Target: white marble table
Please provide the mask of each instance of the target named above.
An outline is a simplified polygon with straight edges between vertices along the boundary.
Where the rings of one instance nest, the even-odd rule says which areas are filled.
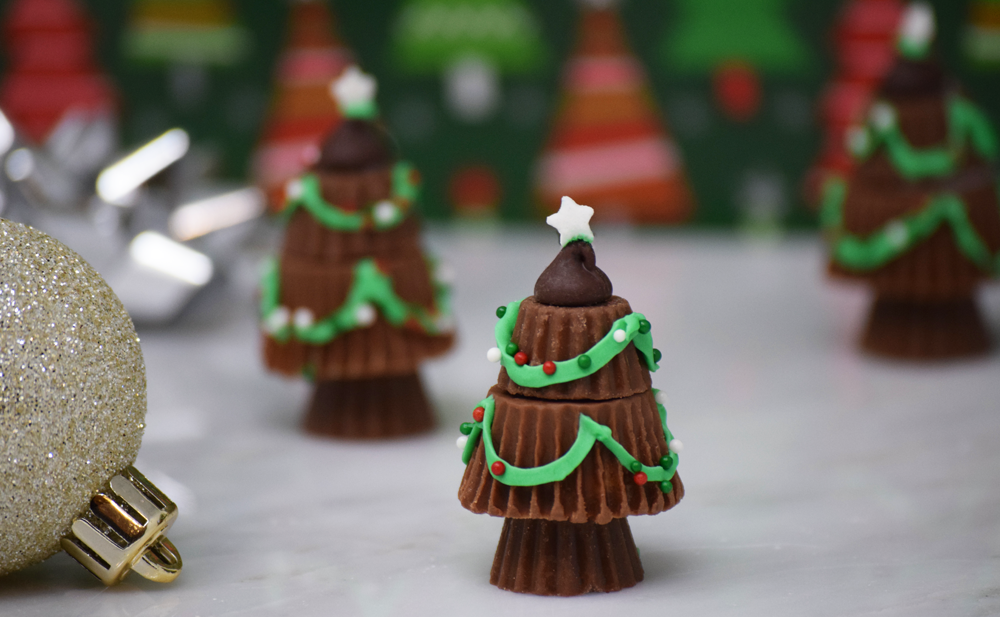
[[[456,269],[456,306],[461,338],[455,353],[426,367],[425,376],[442,420],[437,431],[423,438],[377,445],[335,442],[304,436],[298,425],[308,388],[264,373],[255,326],[252,258],[175,328],[141,332],[149,379],[148,430],[138,465],[181,505],[181,516],[169,535],[186,559],[179,580],[164,587],[133,576],[117,588],[105,589],[65,555],[0,580],[0,616],[61,617],[491,615],[903,616],[990,615],[1000,611],[1000,357],[936,366],[897,364],[860,357],[852,344],[864,315],[865,293],[824,281],[820,245],[811,236],[769,244],[717,236],[598,230],[597,258],[620,294],[649,317],[663,360],[653,383],[668,393],[671,429],[686,445],[679,468],[688,493],[678,508],[658,516],[629,519],[645,567],[646,581],[620,593],[565,599],[522,596],[492,588],[487,579],[502,520],[467,513],[455,498],[463,467],[454,443],[458,427],[496,378],[497,366],[486,362],[497,306],[524,296],[558,248],[553,230],[516,229],[435,231],[428,240]],[[994,331],[1000,332],[1000,293],[982,295]]]

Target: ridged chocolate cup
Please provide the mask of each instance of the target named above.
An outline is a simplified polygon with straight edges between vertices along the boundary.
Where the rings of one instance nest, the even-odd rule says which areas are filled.
[[[878,296],[872,306],[861,342],[865,350],[876,355],[900,359],[927,360],[942,360],[980,355],[988,352],[992,344],[974,297],[938,301],[913,302],[908,300]]]
[[[637,550],[626,518],[615,519],[605,525],[590,523],[579,524],[555,521],[507,518],[504,523],[491,572],[490,582],[500,588],[521,593],[555,596],[571,596],[594,592],[611,592],[634,586],[643,579],[644,574]]]
[[[421,361],[444,353],[454,345],[454,334],[429,335],[418,329],[398,328],[387,323],[380,315],[372,326],[346,332],[325,345],[311,345],[292,339],[282,343],[268,336],[264,336],[264,353],[266,364],[271,370],[291,376],[297,376],[308,370],[312,371],[317,380],[356,379],[404,375],[415,372]]]
[[[307,432],[324,436],[359,440],[401,437],[427,432],[434,427],[434,418],[419,377],[416,373],[394,377],[381,377],[369,379],[326,381],[317,383],[304,423]]]
[[[916,183],[885,181],[870,177],[861,169],[849,188],[844,205],[844,227],[849,232],[864,238],[885,226],[889,221],[922,210],[933,196],[947,192],[958,194],[966,205],[966,212],[974,228],[992,252],[1000,250],[1000,212],[992,170],[984,163],[978,163],[944,181],[927,181]],[[834,276],[866,279],[880,296],[914,300],[939,301],[967,298],[990,274],[960,252],[950,225],[942,225],[931,236],[900,256],[879,268],[868,271],[854,271],[833,261],[829,269]]]
[[[293,311],[299,308],[307,308],[313,312],[315,319],[319,320],[340,308],[346,300],[354,282],[356,262],[327,263],[295,258],[285,258],[280,265],[280,303]],[[434,306],[434,289],[427,263],[420,254],[376,258],[376,265],[392,280],[393,290],[401,300],[430,309]]]
[[[617,296],[612,296],[608,302],[594,306],[578,307],[559,307],[542,304],[529,297],[522,301],[512,337],[519,349],[527,354],[529,366],[540,365],[547,361],[560,361],[573,358],[587,351],[610,331],[614,321],[633,312],[627,301]],[[588,377],[540,388],[531,388],[518,385],[508,375],[506,369],[501,368],[497,384],[506,393],[550,400],[607,400],[630,396],[649,390],[652,384],[649,371],[632,343],[606,365]]]
[[[487,468],[483,442],[479,442],[466,469],[458,495],[463,506],[473,512],[511,518],[605,524],[628,515],[656,514],[671,508],[682,498],[684,490],[679,476],[674,475],[672,492],[664,494],[656,482],[639,485],[608,449],[598,442],[580,465],[563,480],[538,486],[512,487],[495,480]],[[497,385],[489,391],[496,401],[491,435],[499,456],[510,464],[519,467],[537,467],[553,461],[567,452],[577,437],[581,413],[612,429],[612,436],[634,457],[647,466],[655,466],[668,451],[659,415],[652,391],[608,401],[547,401],[508,395]]]
[[[419,233],[420,225],[415,216],[411,215],[395,227],[385,230],[370,228],[357,231],[342,231],[330,229],[316,223],[308,212],[303,209],[292,215],[286,230],[286,239],[281,259],[309,260],[327,263],[344,263],[375,255],[390,257],[417,256],[422,255]]]

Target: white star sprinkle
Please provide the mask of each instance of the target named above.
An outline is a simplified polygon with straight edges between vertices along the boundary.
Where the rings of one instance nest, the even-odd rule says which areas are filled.
[[[559,231],[561,245],[565,246],[575,240],[584,240],[591,243],[594,237],[589,225],[590,220],[594,213],[593,208],[585,205],[579,205],[571,197],[563,196],[559,211],[546,218],[547,224]]]
[[[368,107],[373,104],[377,86],[376,80],[371,76],[361,71],[357,65],[352,65],[343,71],[340,77],[331,84],[331,92],[343,112],[360,107]]]

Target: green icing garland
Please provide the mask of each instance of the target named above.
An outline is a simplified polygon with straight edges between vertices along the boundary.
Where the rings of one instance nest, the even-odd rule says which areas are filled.
[[[989,248],[976,231],[968,216],[964,203],[960,197],[951,193],[944,193],[931,197],[926,206],[917,212],[889,221],[878,230],[864,238],[849,233],[843,227],[843,205],[847,192],[847,183],[843,178],[833,177],[824,185],[821,219],[821,225],[832,233],[833,258],[837,263],[855,270],[870,270],[878,268],[908,251],[931,235],[943,224],[949,225],[958,248],[964,256],[992,275],[1000,275],[1000,253],[992,254]]]
[[[305,208],[313,218],[327,228],[342,231],[359,231],[367,227],[383,230],[392,228],[398,225],[404,220],[411,205],[418,195],[419,187],[413,179],[414,171],[410,163],[400,162],[394,166],[392,173],[392,195],[390,199],[377,202],[355,212],[348,212],[325,201],[321,194],[319,181],[315,174],[307,174],[299,179],[301,189],[297,195],[290,197],[287,206],[282,214],[287,220],[300,207]]]
[[[265,329],[272,337],[280,342],[285,342],[293,336],[303,342],[316,345],[325,344],[345,332],[370,325],[371,321],[359,318],[359,312],[374,317],[374,306],[378,307],[387,321],[397,327],[411,320],[427,333],[433,335],[445,333],[449,328],[441,326],[440,322],[450,316],[448,286],[442,282],[434,280],[435,304],[431,310],[419,305],[408,303],[397,296],[393,288],[392,279],[380,270],[375,260],[369,257],[358,261],[354,268],[354,278],[346,299],[339,309],[319,321],[307,324],[297,324],[280,304],[280,274],[277,260],[271,259],[266,265],[261,285],[261,313]],[[429,268],[435,265],[429,261]]]
[[[917,150],[913,148],[899,127],[896,111],[887,102],[877,102],[872,108],[883,118],[870,122],[850,139],[850,151],[861,160],[868,158],[881,144],[885,145],[888,156],[895,169],[906,179],[947,176],[955,172],[968,141],[976,152],[989,160],[996,159],[998,147],[996,137],[983,113],[969,101],[959,96],[952,96],[948,102],[947,109],[949,128],[948,140],[945,145]]]
[[[652,347],[652,338],[649,332],[649,324],[641,313],[632,313],[615,321],[607,334],[586,352],[574,358],[553,363],[556,370],[551,375],[546,373],[542,365],[518,365],[513,354],[517,352],[509,349],[521,301],[514,301],[498,312],[501,317],[495,328],[495,335],[501,363],[512,380],[520,386],[536,388],[568,382],[593,374],[603,367],[615,356],[621,353],[631,341],[653,373],[659,368],[657,364],[659,352]],[[621,342],[615,339],[615,332],[621,330],[626,334]]]
[[[612,435],[612,430],[581,413],[577,438],[569,450],[559,458],[542,466],[530,468],[516,467],[504,461],[497,455],[493,442],[491,429],[496,403],[491,395],[478,403],[484,410],[483,421],[463,424],[461,433],[469,435],[462,454],[463,463],[468,464],[480,437],[483,441],[487,466],[495,480],[509,486],[535,486],[564,480],[581,464],[596,442],[602,442],[625,468],[636,474],[645,473],[648,481],[658,482],[662,491],[668,493],[674,490],[670,481],[674,476],[679,462],[678,454],[671,452],[662,457],[658,466],[648,466],[635,459]],[[665,406],[657,404],[665,437],[668,444],[674,439],[667,425]],[[503,474],[495,473],[492,466],[497,462],[503,463]],[[659,390],[653,389],[654,396],[658,395]]]

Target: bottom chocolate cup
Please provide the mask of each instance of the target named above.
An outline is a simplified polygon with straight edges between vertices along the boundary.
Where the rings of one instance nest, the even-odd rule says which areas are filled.
[[[324,436],[352,439],[381,439],[413,435],[431,430],[434,425],[434,416],[426,397],[418,374],[412,373],[408,375],[365,379],[320,381],[316,384],[304,423],[307,432]]]
[[[934,302],[927,302],[877,296],[869,314],[867,325],[861,343],[864,350],[877,355],[896,358],[922,360],[939,360],[975,356],[988,352],[991,346],[990,336],[983,322],[977,303],[972,296],[960,299]]]
[[[505,518],[501,535],[491,572],[490,583],[502,589],[539,595],[571,596],[594,592],[611,592],[634,586],[643,579],[644,574],[636,547],[626,518],[613,519],[609,524],[575,523],[534,519],[519,519]]]

